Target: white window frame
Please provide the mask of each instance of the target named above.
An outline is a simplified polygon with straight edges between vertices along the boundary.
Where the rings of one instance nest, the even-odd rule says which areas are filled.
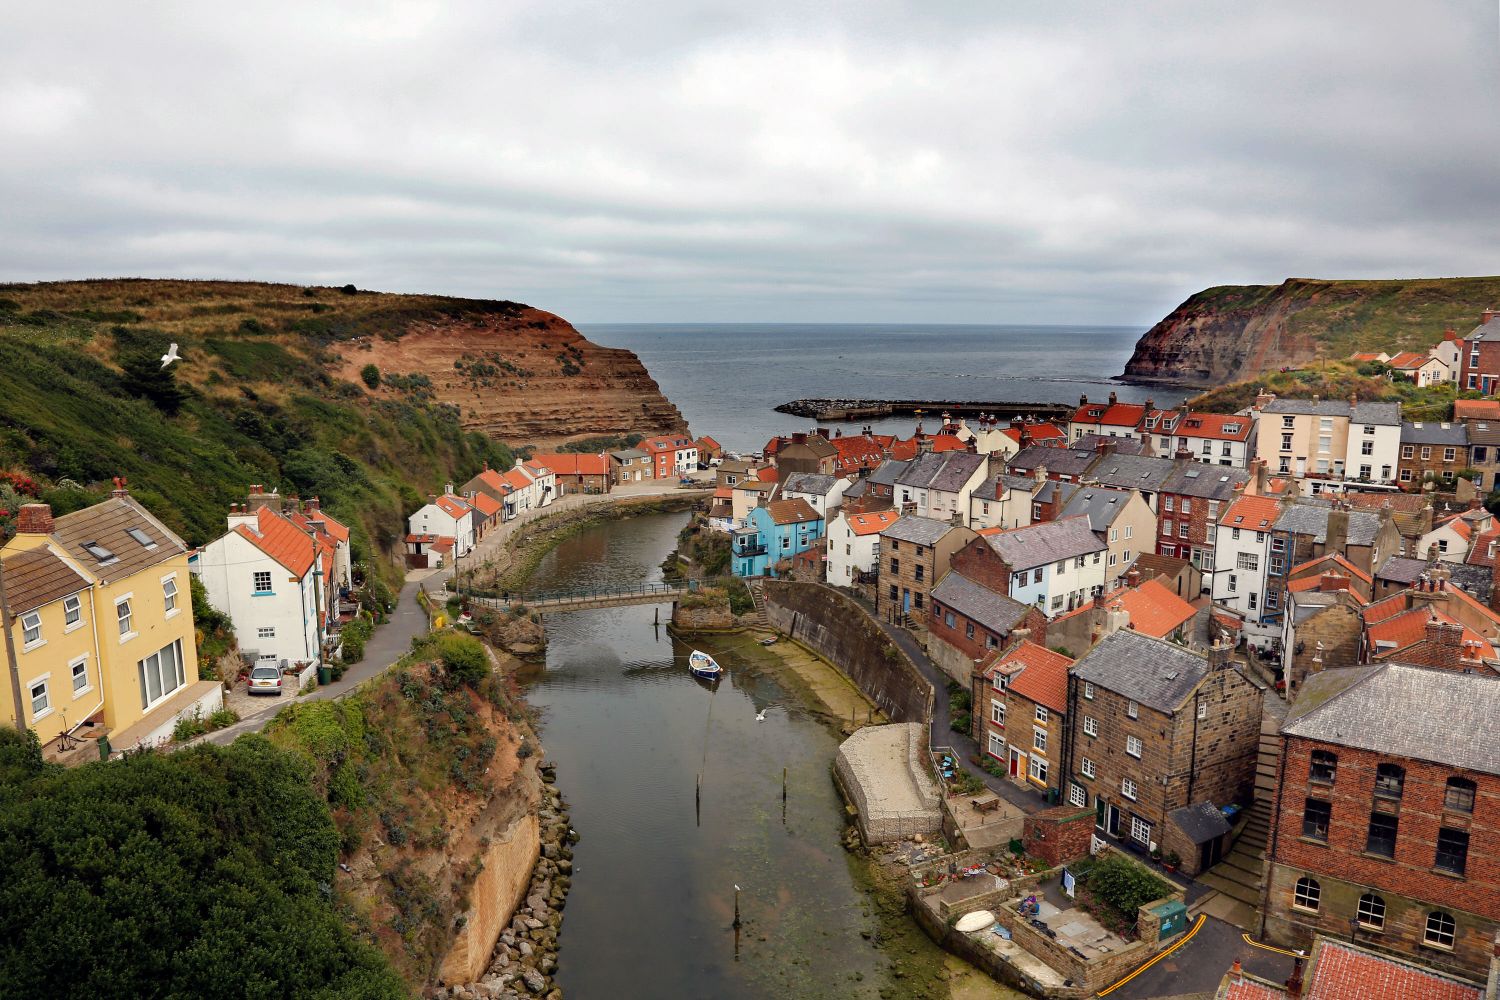
[[[1048,709],[1038,704],[1035,709],[1035,721],[1044,725],[1048,723],[1049,718]]]
[[[1096,776],[1096,764],[1089,758],[1085,757],[1080,759],[1080,773],[1085,777],[1093,780]]]
[[[1006,719],[1006,707],[1005,703],[999,700],[992,699],[991,706],[991,713],[990,717],[993,724],[1004,727]]]
[[[1138,792],[1137,785],[1133,779],[1127,777],[1122,779],[1121,784],[1121,794],[1130,801],[1136,801]]]
[[[1047,733],[1045,729],[1037,728],[1033,728],[1033,750],[1037,751],[1044,754],[1047,752]]]
[[[119,631],[119,644],[123,644],[135,638],[139,634],[134,625],[133,592],[115,598],[114,603],[117,619],[117,629],[123,626],[125,630]],[[125,610],[124,616],[120,613],[122,605]]]
[[[87,663],[89,657],[85,654],[74,659],[69,664],[70,681],[73,685],[72,692],[74,698],[86,693],[92,689],[92,682]],[[77,685],[79,667],[82,668],[84,682],[82,687]]]
[[[265,595],[274,594],[274,578],[271,571],[252,571],[252,594],[257,595]],[[263,576],[266,580],[266,585],[265,589],[261,589],[259,585],[259,580]]]
[[[1152,824],[1137,816],[1132,815],[1130,834],[1131,839],[1144,846],[1149,846],[1151,842]]]
[[[1127,735],[1126,740],[1126,753],[1131,756],[1140,759],[1142,755],[1143,748],[1143,744],[1140,738],[1134,735]]]
[[[270,639],[276,638],[276,630],[274,626],[261,626],[257,628],[257,640]]]
[[[1128,700],[1127,705],[1127,716],[1132,719],[1138,719],[1139,709],[1138,703],[1134,700]]]
[[[1319,912],[1321,905],[1321,886],[1319,882],[1309,876],[1302,876],[1294,885],[1292,908],[1306,912]]]
[[[1069,803],[1080,808],[1087,806],[1087,791],[1080,785],[1075,782],[1071,782],[1069,789]]]
[[[160,580],[163,592],[164,614],[164,619],[171,619],[181,612],[180,599],[180,592],[176,582],[176,572],[163,576]],[[167,589],[170,583],[171,588],[170,593]]]
[[[1006,745],[1003,737],[997,733],[991,732],[989,735],[989,743],[987,752],[992,756],[998,759],[1004,759],[1005,755]]]
[[[34,677],[26,683],[27,701],[33,723],[54,713],[50,695],[50,672]],[[36,707],[38,688],[44,704],[39,712]]]
[[[138,689],[143,701],[143,711],[149,712],[186,687],[188,683],[183,655],[181,638],[176,640],[136,661]],[[168,648],[173,649],[177,670],[181,677],[174,676],[175,683],[170,689],[160,688],[160,653]],[[147,682],[146,665],[153,657],[157,659],[157,676],[159,692],[155,699],[151,699]]]
[[[1049,766],[1045,756],[1038,754],[1030,754],[1028,761],[1028,775],[1031,780],[1044,785],[1047,783]]]
[[[1084,698],[1088,700],[1093,700],[1095,696],[1095,689],[1092,682],[1084,682]]]
[[[21,615],[19,619],[23,635],[23,653],[47,644],[43,634],[41,614],[35,610]],[[28,633],[35,632],[34,637],[28,638]]]
[[[81,594],[73,594],[64,598],[63,603],[65,622],[65,634],[83,626]]]
[[[1085,715],[1083,723],[1083,729],[1086,735],[1093,737],[1098,737],[1098,725],[1097,720]]]

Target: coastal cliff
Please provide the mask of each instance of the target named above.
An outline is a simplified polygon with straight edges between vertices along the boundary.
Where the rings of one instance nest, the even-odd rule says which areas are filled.
[[[1425,350],[1440,339],[1446,327],[1466,334],[1478,321],[1480,312],[1500,301],[1500,276],[1376,281],[1289,279],[1279,285],[1220,286],[1196,293],[1140,338],[1123,374],[1126,379],[1207,387],[1321,359],[1342,359],[1359,350],[1382,351]]]

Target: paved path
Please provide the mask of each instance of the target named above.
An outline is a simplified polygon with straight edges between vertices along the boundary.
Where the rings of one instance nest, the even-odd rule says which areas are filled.
[[[1285,982],[1292,972],[1292,958],[1246,944],[1240,929],[1215,918],[1207,917],[1204,925],[1188,943],[1138,976],[1109,994],[1107,1000],[1150,1000],[1187,994],[1205,993],[1211,996],[1238,957],[1245,971],[1273,982]]]

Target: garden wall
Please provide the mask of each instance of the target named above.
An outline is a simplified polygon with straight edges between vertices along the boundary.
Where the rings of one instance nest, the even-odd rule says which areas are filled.
[[[907,656],[892,642],[856,601],[822,584],[769,580],[763,583],[767,617],[775,628],[809,647],[844,673],[891,721],[930,724],[934,690]]]

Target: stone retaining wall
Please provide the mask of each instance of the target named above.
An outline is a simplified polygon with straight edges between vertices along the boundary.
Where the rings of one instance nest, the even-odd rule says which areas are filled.
[[[926,727],[913,724],[862,728],[841,745],[836,756],[835,775],[842,790],[857,811],[861,835],[867,844],[876,844],[940,832],[942,816],[937,790],[921,765],[925,753]],[[905,745],[905,773],[891,774],[873,764],[862,752],[865,745],[875,740],[893,739],[901,739]],[[915,785],[922,807],[917,809],[894,809],[880,803],[881,789],[893,781],[909,782]]]
[[[766,615],[773,627],[803,643],[841,670],[891,721],[931,724],[934,688],[855,600],[823,584],[770,580],[763,583]]]

